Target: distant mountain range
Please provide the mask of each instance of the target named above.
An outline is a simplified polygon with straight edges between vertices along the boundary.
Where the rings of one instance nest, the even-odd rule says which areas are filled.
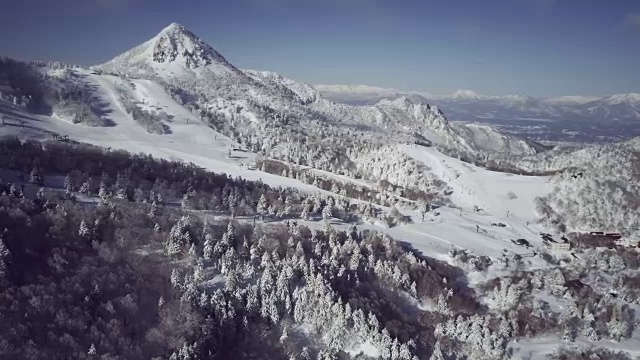
[[[423,101],[438,105],[451,121],[480,122],[493,125],[507,132],[526,136],[539,140],[562,140],[595,142],[619,140],[632,136],[640,135],[640,94],[636,93],[613,95],[601,98],[577,96],[566,96],[554,98],[538,98],[519,95],[492,96],[480,94],[469,90],[459,90],[450,95],[436,95],[359,85],[316,85],[315,87],[327,98],[333,101],[351,104],[374,104],[383,99],[394,99],[400,97],[406,97],[415,101]]]

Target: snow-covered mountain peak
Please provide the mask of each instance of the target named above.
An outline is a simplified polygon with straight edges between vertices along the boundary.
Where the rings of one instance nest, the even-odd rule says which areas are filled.
[[[422,102],[414,101],[405,96],[401,96],[393,100],[383,99],[376,104],[376,108],[383,110],[390,110],[390,109],[404,113],[406,118],[411,120],[420,125],[425,125],[434,130],[445,130],[448,126],[448,122],[443,113],[435,106]]]
[[[394,105],[399,106],[403,108],[410,108],[417,104],[414,104],[410,99],[405,96],[401,96],[396,99],[391,101]]]
[[[620,94],[612,95],[608,97],[602,99],[602,101],[612,105],[622,104],[633,105],[640,105],[640,93],[629,93],[627,94]]]
[[[207,43],[185,27],[176,23],[172,23],[161,31],[154,37],[140,45],[120,55],[108,62],[97,67],[100,69],[112,72],[137,75],[162,75],[163,72],[180,73],[186,70],[192,70],[213,65],[218,68],[225,68],[231,71],[238,71],[223,56]]]
[[[183,26],[176,23],[172,23],[158,34],[155,38],[153,49],[153,61],[160,63],[167,62],[178,62],[187,67],[192,68],[208,65],[214,62],[218,62],[226,65],[230,65],[226,59],[212,47]]]
[[[191,33],[187,28],[180,24],[174,22],[169,25],[162,30],[159,34],[179,33],[183,33],[186,32]]]
[[[401,96],[394,99],[383,99],[377,102],[375,106],[389,107],[393,107],[398,108],[404,110],[408,110],[414,107],[415,104],[408,98],[405,96]]]
[[[484,99],[488,97],[471,90],[466,90],[462,89],[456,91],[450,96],[452,99],[461,100],[471,100]]]

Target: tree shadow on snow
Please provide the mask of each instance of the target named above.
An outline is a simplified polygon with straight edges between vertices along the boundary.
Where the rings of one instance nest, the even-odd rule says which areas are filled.
[[[103,126],[107,127],[111,127],[116,126],[116,123],[111,119],[108,116],[113,113],[113,110],[108,108],[109,107],[109,103],[100,99],[96,94],[99,86],[92,84],[87,87],[90,93],[90,101],[89,105],[93,113],[97,116],[103,119],[105,122]]]

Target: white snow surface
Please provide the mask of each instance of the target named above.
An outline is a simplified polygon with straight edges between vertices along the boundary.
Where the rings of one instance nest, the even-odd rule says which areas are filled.
[[[351,349],[345,351],[352,356],[362,355],[367,356],[373,358],[377,358],[380,356],[380,352],[372,343],[368,341],[360,344]]]
[[[454,189],[451,200],[461,208],[441,207],[435,210],[440,215],[428,214],[423,223],[419,211],[404,209],[400,209],[404,214],[412,217],[414,223],[385,229],[378,224],[360,224],[359,228],[382,231],[401,241],[407,242],[426,255],[450,262],[449,251],[453,248],[465,249],[478,255],[486,255],[496,259],[504,249],[523,255],[530,254],[532,250],[510,243],[512,239],[525,238],[536,247],[543,247],[539,232],[547,230],[535,223],[534,205],[533,201],[535,197],[544,195],[549,191],[546,177],[523,176],[489,171],[447,156],[432,148],[416,147],[399,145],[400,149],[416,160],[428,166],[435,175],[442,176]],[[546,266],[538,257],[524,259],[532,267],[537,268]],[[312,228],[319,228],[324,225],[320,222],[302,222],[298,221]],[[335,221],[331,224],[340,229],[347,229],[349,225]],[[492,223],[503,223],[507,225],[503,228],[491,226]],[[506,195],[512,191],[517,197],[511,200]],[[484,211],[478,212],[472,211],[475,204]],[[476,225],[488,232],[477,232]]]

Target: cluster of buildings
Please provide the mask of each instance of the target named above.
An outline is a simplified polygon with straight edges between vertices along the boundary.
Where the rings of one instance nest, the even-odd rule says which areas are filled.
[[[621,233],[615,232],[591,231],[581,233],[581,235],[594,237],[598,240],[591,246],[602,247],[610,247],[617,246],[630,248],[634,249],[638,252],[640,252],[640,241],[636,240],[632,240],[628,237],[624,237]],[[539,233],[543,241],[543,245],[551,251],[568,251],[572,249],[572,244],[567,237],[563,236],[558,240],[553,238],[552,234],[544,233]],[[526,246],[525,242],[521,242],[519,241],[511,240],[516,244]],[[580,241],[577,245],[580,246]]]
[[[550,234],[546,233],[540,233],[543,240],[543,244],[548,248],[553,251],[567,251],[571,249],[571,244],[565,236],[562,236],[561,241],[556,241]]]
[[[605,241],[603,241],[601,246],[604,247],[617,246],[634,248],[640,253],[640,243],[637,238],[634,240],[628,237],[624,237],[621,233],[615,232],[592,231],[586,234],[593,236]]]

